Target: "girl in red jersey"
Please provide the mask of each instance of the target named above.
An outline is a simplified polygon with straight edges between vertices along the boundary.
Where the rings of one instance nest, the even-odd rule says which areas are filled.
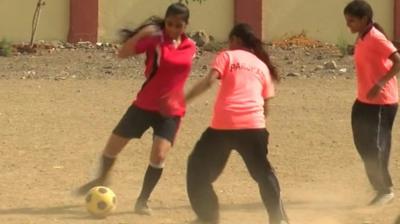
[[[268,133],[266,129],[265,118],[268,111],[268,102],[274,95],[274,86],[273,81],[278,81],[278,75],[267,54],[260,39],[255,36],[250,26],[243,24],[238,24],[232,30],[229,37],[230,41],[230,49],[219,54],[214,61],[209,75],[190,90],[186,97],[187,103],[208,89],[218,80],[220,80],[220,86],[214,109],[211,125],[201,136],[189,158],[187,172],[187,186],[188,194],[192,207],[201,222],[214,223],[219,223],[219,209],[217,196],[211,184],[216,180],[223,170],[233,148],[237,151],[243,159],[251,176],[258,184],[262,200],[269,214],[270,224],[287,224],[288,222],[280,197],[280,187],[271,165],[267,158],[268,148]]]
[[[157,19],[140,27],[133,31],[123,30],[127,37],[119,52],[119,58],[125,58],[146,52],[145,72],[146,80],[134,101],[113,131],[105,147],[102,155],[100,173],[98,177],[79,188],[78,192],[83,194],[96,185],[104,185],[117,156],[132,138],[140,138],[144,132],[151,127],[154,132],[149,165],[145,174],[142,189],[135,205],[135,213],[150,215],[151,211],[147,204],[150,195],[160,178],[163,170],[165,159],[173,144],[181,118],[185,112],[183,89],[185,83],[191,70],[192,62],[196,49],[195,43],[184,34],[189,18],[189,10],[184,4],[174,3],[169,6],[163,20]]]
[[[355,45],[355,52],[354,56],[356,68],[357,82],[357,98],[352,109],[352,128],[355,145],[364,163],[368,178],[376,193],[376,195],[369,205],[379,205],[388,203],[394,198],[394,194],[392,190],[392,180],[388,169],[391,146],[391,138],[393,125],[398,106],[398,87],[396,75],[400,70],[400,56],[396,48],[386,37],[381,27],[377,24],[373,22],[373,11],[370,5],[364,0],[354,0],[345,7],[344,13],[347,24],[352,33],[358,33],[358,37]]]

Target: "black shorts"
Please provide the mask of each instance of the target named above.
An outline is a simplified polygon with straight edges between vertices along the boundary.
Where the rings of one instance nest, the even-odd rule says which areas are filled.
[[[122,118],[113,131],[113,133],[119,136],[126,138],[141,138],[144,132],[151,127],[153,128],[153,135],[164,138],[171,142],[173,144],[177,132],[179,128],[181,117],[178,116],[174,117],[163,117],[160,113],[151,111],[144,110],[132,105],[128,109]]]

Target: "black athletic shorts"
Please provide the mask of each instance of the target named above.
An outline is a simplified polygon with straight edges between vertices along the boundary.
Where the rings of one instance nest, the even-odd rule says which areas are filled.
[[[177,132],[179,128],[181,117],[178,116],[174,117],[166,117],[157,112],[150,111],[144,110],[132,105],[128,109],[122,118],[113,131],[113,133],[119,136],[126,138],[141,138],[141,137],[145,131],[152,127],[154,136],[165,138],[173,144]]]

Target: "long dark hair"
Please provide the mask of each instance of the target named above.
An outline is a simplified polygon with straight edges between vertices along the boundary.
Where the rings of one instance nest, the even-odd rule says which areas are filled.
[[[167,8],[164,19],[156,16],[153,16],[144,21],[140,26],[133,30],[128,29],[124,29],[120,30],[121,42],[125,42],[129,39],[135,35],[141,30],[146,27],[150,25],[155,25],[159,27],[161,28],[159,29],[164,29],[165,25],[165,19],[166,17],[179,15],[187,24],[189,21],[190,13],[188,7],[185,5],[181,3],[173,3]]]
[[[348,4],[344,9],[344,14],[347,15],[355,17],[361,19],[365,17],[368,19],[368,23],[372,25],[386,36],[386,34],[383,28],[379,23],[373,22],[373,18],[374,14],[373,15],[373,10],[370,4],[364,0],[354,0]]]
[[[280,79],[276,68],[271,61],[268,52],[265,50],[264,45],[265,45],[260,38],[257,37],[254,33],[250,25],[243,23],[241,23],[234,26],[230,33],[229,38],[236,37],[238,38],[242,41],[243,47],[247,48],[253,51],[256,56],[266,64],[270,71],[271,76],[274,81],[279,81]]]

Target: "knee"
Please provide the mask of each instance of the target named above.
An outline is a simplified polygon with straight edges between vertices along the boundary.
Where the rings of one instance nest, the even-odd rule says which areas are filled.
[[[156,137],[155,139],[154,137],[153,144],[150,159],[150,163],[156,166],[160,166],[162,167],[164,165],[167,155],[171,148],[172,147],[170,142],[168,140],[161,138]]]
[[[165,166],[166,154],[162,153],[156,153],[152,155],[150,161],[151,166],[158,168],[163,168]]]
[[[197,174],[198,176],[200,171],[201,173],[201,161],[195,155],[191,154],[188,158],[187,167],[187,175],[188,179],[196,178]]]
[[[152,154],[151,152],[150,163],[153,167],[162,168],[164,167],[168,151],[169,150],[163,150],[159,149],[161,150],[153,150]]]
[[[251,175],[252,179],[258,183],[258,184],[262,184],[267,177],[266,173],[262,174],[261,175],[261,171],[260,173],[251,173]]]
[[[271,179],[271,178],[275,178],[275,174],[273,170],[274,169],[258,169],[250,173],[251,177],[259,184],[264,185],[262,184],[269,183]]]
[[[188,160],[188,164],[187,162],[188,169],[193,169],[197,170],[200,165],[201,167],[201,165],[204,161],[203,162],[201,158],[198,154],[198,153],[193,152],[189,155]]]
[[[210,171],[206,165],[205,167],[205,163],[203,159],[196,156],[190,155],[188,161],[186,178],[187,176],[187,183],[191,185],[192,187],[197,188],[201,186],[207,185],[211,184]]]

